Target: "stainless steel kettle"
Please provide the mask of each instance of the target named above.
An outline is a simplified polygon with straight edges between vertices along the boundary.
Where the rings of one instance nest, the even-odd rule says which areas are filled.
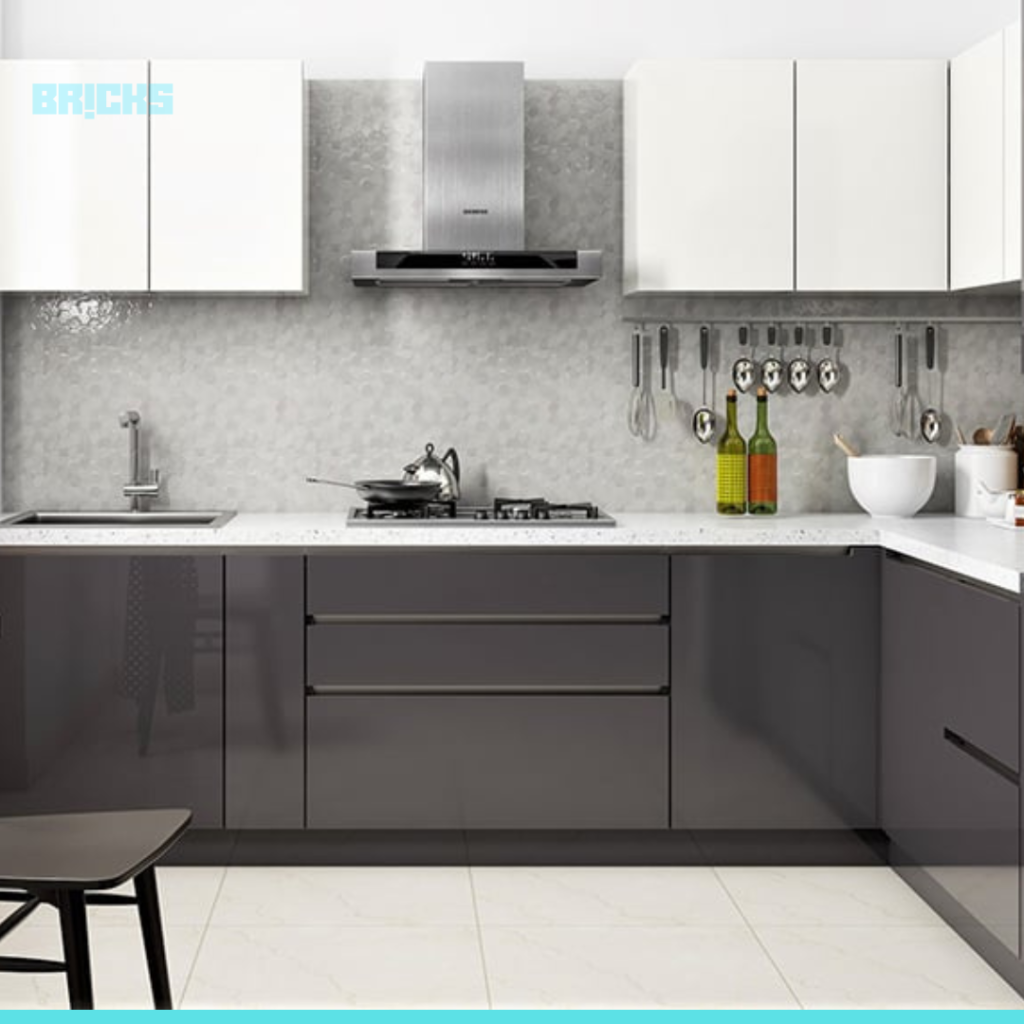
[[[455,448],[449,448],[440,458],[435,453],[435,447],[431,442],[425,445],[425,454],[404,468],[404,482],[431,483],[435,482],[441,485],[438,498],[443,501],[457,501],[460,496],[460,481],[461,473],[459,459]]]

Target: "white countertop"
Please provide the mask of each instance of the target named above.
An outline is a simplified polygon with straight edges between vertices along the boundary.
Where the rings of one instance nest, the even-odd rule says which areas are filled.
[[[1020,593],[1024,561],[1024,530],[1001,529],[982,520],[926,515],[904,520],[877,520],[864,515],[834,514],[728,518],[709,514],[627,513],[612,512],[619,524],[613,528],[453,526],[433,527],[347,526],[346,514],[240,513],[219,529],[168,527],[99,528],[83,527],[0,527],[0,550],[32,551],[92,548],[102,549],[199,548],[219,549],[428,548],[660,548],[880,546],[1013,593]]]

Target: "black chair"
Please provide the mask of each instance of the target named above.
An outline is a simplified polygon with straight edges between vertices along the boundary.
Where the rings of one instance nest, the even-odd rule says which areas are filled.
[[[66,972],[71,1009],[93,1009],[93,991],[85,905],[137,904],[155,1008],[172,1009],[172,1003],[154,865],[181,838],[192,818],[190,810],[170,809],[0,818],[0,889],[18,892],[0,892],[0,900],[23,904],[0,923],[0,939],[7,935],[43,903],[54,905],[59,913],[65,961],[0,956],[0,972]],[[102,892],[134,879],[135,896]]]

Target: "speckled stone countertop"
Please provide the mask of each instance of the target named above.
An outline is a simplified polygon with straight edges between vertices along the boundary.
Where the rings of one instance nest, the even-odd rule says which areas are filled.
[[[1020,593],[1024,562],[1024,530],[1002,529],[983,521],[930,514],[905,520],[876,520],[864,515],[823,514],[734,519],[707,514],[613,513],[619,525],[609,528],[490,526],[399,527],[384,525],[349,527],[344,514],[240,513],[220,528],[144,527],[99,528],[85,527],[0,527],[0,553],[96,549],[140,550],[198,548],[218,550],[441,548],[651,549],[722,548],[802,548],[876,545],[1009,592]]]

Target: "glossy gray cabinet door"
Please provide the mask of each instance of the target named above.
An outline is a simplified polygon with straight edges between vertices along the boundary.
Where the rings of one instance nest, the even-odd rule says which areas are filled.
[[[222,727],[223,690],[222,559],[216,556],[143,555],[31,555],[0,558],[0,814],[169,806],[190,807],[198,827],[223,826]]]
[[[876,826],[876,758],[878,665],[878,552],[872,548],[843,551],[707,553],[678,555],[672,559],[672,826],[678,829],[844,829]]]
[[[300,556],[230,555],[225,558],[225,823],[228,828],[289,829],[304,826],[304,728],[305,690],[304,680],[305,586],[304,559]]]
[[[620,623],[588,624],[446,623],[397,624],[385,623],[315,625],[308,629],[308,682],[315,688],[380,690],[390,688],[498,691],[503,688],[542,690],[571,689],[575,691],[607,690],[660,692],[669,688],[667,625]]]
[[[308,565],[308,610],[311,615],[404,616],[527,616],[532,618],[558,616],[613,618],[635,616],[654,620],[668,613],[668,558],[659,554],[523,552],[384,551],[309,556]]]
[[[319,696],[308,699],[308,826],[312,828],[549,829],[660,829],[668,826],[668,697],[490,696]]]
[[[883,566],[882,613],[883,617],[880,817],[892,844],[892,863],[923,868],[964,909],[956,923],[963,930],[984,929],[1018,955],[1020,950],[1019,793],[1016,770],[1019,721],[1019,612],[1017,600],[946,576],[937,571],[887,556]]]

